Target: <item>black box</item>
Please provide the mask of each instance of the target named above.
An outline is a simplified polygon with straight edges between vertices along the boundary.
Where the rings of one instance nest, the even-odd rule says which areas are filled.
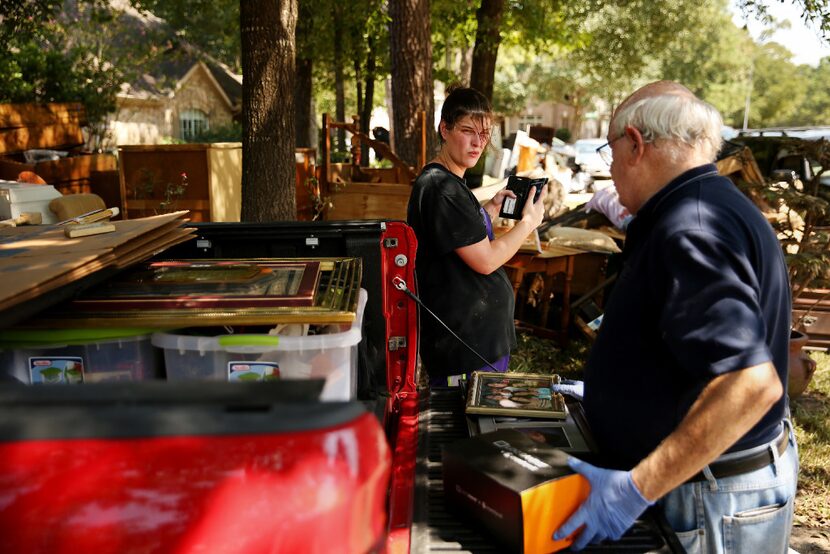
[[[499,216],[505,218],[520,220],[524,206],[528,199],[531,187],[536,186],[533,202],[537,201],[541,193],[542,188],[547,182],[548,178],[540,178],[534,179],[512,175],[508,179],[506,188],[516,194],[516,199],[505,197],[500,210]]]
[[[554,542],[552,535],[588,496],[589,484],[582,476],[573,472],[567,464],[567,454],[545,443],[534,442],[528,435],[512,429],[505,429],[457,441],[443,448],[443,475],[445,499],[449,506],[474,518],[512,552],[528,554],[544,554],[563,549],[572,543],[571,537]]]

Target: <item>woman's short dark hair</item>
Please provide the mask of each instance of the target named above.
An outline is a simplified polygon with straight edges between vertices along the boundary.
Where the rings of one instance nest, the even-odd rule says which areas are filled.
[[[450,130],[458,120],[466,116],[470,116],[474,120],[482,121],[493,119],[493,114],[490,102],[484,95],[475,89],[467,87],[451,86],[448,90],[448,94],[443,104],[441,112],[441,119]]]

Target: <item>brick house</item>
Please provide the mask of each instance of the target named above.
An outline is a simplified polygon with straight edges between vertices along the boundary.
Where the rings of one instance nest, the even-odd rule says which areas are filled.
[[[236,75],[220,64],[200,59],[192,55],[174,55],[162,62],[150,73],[145,73],[136,83],[124,84],[117,98],[117,111],[108,118],[108,146],[131,144],[159,144],[171,138],[186,139],[213,128],[229,126],[241,111],[241,76]]]

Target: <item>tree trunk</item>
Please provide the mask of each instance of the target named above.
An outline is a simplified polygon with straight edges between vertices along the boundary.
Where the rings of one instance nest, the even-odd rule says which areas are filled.
[[[432,124],[434,109],[429,4],[428,0],[389,0],[390,32],[390,49],[392,89],[394,141],[396,152],[401,159],[417,169],[421,140],[420,112],[425,110],[427,117],[427,156],[433,152],[437,142]]]
[[[470,82],[470,86],[478,90],[492,101],[496,62],[501,39],[500,34],[501,21],[504,9],[504,0],[482,0],[482,4],[476,13],[477,23],[476,39],[473,54]]]
[[[260,222],[296,219],[294,103],[293,99],[295,48],[295,30],[297,15],[297,0],[242,0],[240,4],[240,18],[243,83],[242,113],[243,133],[242,215],[242,221]]]
[[[357,91],[356,97],[357,105],[357,114],[358,120],[363,113],[363,73],[360,64],[360,57],[356,48],[352,56],[352,64],[354,67],[354,80]],[[360,165],[365,166],[369,165],[369,152],[364,143],[358,141],[357,146],[357,156],[360,161]],[[353,44],[357,44],[361,37],[352,36]],[[358,123],[358,130],[363,131],[363,120]]]
[[[313,29],[313,6],[311,0],[299,0],[296,33],[296,41],[297,55],[296,59],[294,92],[295,106],[295,124],[296,148],[308,148],[313,146],[312,135],[313,120],[311,113],[311,107],[313,95],[313,82],[312,77],[313,61],[310,54]]]
[[[459,54],[460,61],[459,62],[459,81],[465,86],[470,86],[471,71],[472,65],[473,47],[468,45],[467,45],[460,49]]]
[[[346,122],[343,62],[342,52],[343,41],[342,6],[341,2],[335,0],[333,7],[334,47],[333,65],[335,81],[335,112],[336,121],[341,122]],[[337,143],[335,149],[341,152],[347,151],[345,134],[345,130],[341,128],[336,130]]]
[[[368,38],[368,48],[366,64],[365,85],[365,94],[362,104],[362,109],[359,113],[360,117],[360,130],[369,136],[371,117],[374,99],[374,92],[376,73],[375,40],[372,36]],[[364,155],[361,161],[363,166],[368,166],[369,160],[369,149],[367,145],[364,149]]]

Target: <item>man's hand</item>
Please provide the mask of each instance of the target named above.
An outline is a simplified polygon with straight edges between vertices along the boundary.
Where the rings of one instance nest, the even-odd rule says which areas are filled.
[[[579,508],[554,534],[554,540],[561,540],[583,527],[571,548],[575,550],[580,550],[590,543],[595,543],[607,539],[615,540],[621,537],[633,524],[641,513],[654,502],[646,501],[632,480],[631,472],[618,471],[599,468],[570,456],[568,463],[573,470],[583,475],[590,483],[590,493],[587,499]]]
[[[562,394],[566,394],[581,402],[584,396],[584,382],[579,380],[564,380],[559,384],[555,384],[551,387],[554,392],[558,392]]]

